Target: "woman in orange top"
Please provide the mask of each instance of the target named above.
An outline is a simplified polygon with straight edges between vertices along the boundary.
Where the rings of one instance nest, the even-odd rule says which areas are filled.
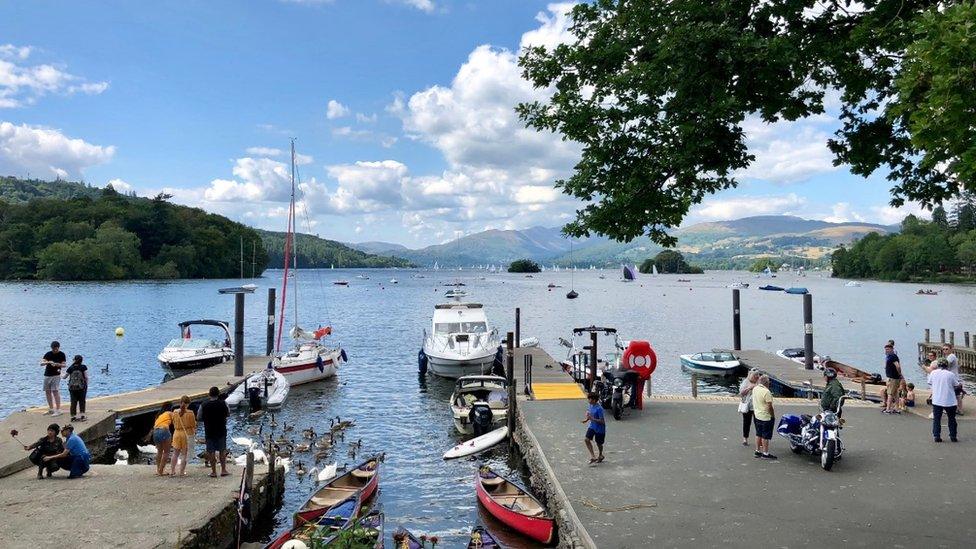
[[[157,476],[163,476],[169,456],[172,440],[171,429],[173,421],[172,404],[167,402],[161,406],[161,411],[155,420],[152,433],[152,440],[157,449],[156,462],[157,472]]]
[[[179,462],[180,468],[179,476],[186,476],[185,471],[189,453],[189,450],[193,443],[197,426],[195,415],[192,411],[188,410],[190,399],[185,395],[181,397],[179,410],[173,413],[173,424],[175,428],[173,436],[172,446],[174,450],[171,471],[171,476],[176,476],[177,463]]]

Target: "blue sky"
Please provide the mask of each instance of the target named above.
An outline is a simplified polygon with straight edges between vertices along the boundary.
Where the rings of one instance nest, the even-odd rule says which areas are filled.
[[[256,0],[245,2],[202,2],[113,2],[79,3],[38,1],[0,3],[0,173],[78,179],[100,186],[109,183],[147,196],[166,189],[177,202],[198,206],[262,228],[283,228],[287,193],[287,138],[297,137],[309,231],[344,241],[386,240],[417,246],[448,240],[458,231],[560,224],[570,216],[576,204],[551,189],[552,180],[569,172],[578,151],[572,144],[522,128],[510,110],[518,100],[546,98],[520,79],[515,60],[523,44],[554,44],[566,38],[565,4],[528,1],[378,0]],[[688,222],[785,212],[824,219],[896,223],[906,212],[887,209],[889,184],[879,175],[866,181],[832,165],[823,143],[837,122],[828,118],[768,126],[747,121],[751,146],[760,158],[743,176],[741,188],[719,194],[694,210]]]

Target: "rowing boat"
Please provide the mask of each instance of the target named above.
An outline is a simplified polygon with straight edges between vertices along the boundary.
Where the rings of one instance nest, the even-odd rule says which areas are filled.
[[[323,547],[334,541],[341,531],[345,530],[354,524],[361,510],[362,501],[359,492],[350,495],[345,499],[326,509],[314,517],[295,525],[291,530],[284,533],[265,547],[265,549],[282,549],[290,540],[295,540],[309,546]]]
[[[508,526],[524,535],[544,544],[550,543],[554,540],[555,524],[553,518],[547,514],[545,507],[526,489],[491,470],[489,466],[484,466],[475,474],[475,483],[478,500],[490,514]]]
[[[359,495],[362,502],[368,502],[377,491],[379,480],[379,470],[382,459],[381,455],[372,457],[344,474],[336,478],[312,494],[307,501],[295,515],[294,522],[296,527],[304,523],[313,521],[334,506],[353,495]]]
[[[881,385],[885,384],[883,377],[879,374],[866,372],[855,367],[839,362],[828,357],[821,360],[821,365],[825,368],[833,368],[839,375],[858,383],[863,379],[866,384]]]
[[[505,549],[505,547],[492,536],[486,528],[480,526],[473,529],[470,535],[469,542],[467,546],[468,549]]]

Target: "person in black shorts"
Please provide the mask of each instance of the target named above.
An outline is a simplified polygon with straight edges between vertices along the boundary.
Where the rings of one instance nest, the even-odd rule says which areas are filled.
[[[596,393],[591,392],[588,396],[589,405],[586,416],[582,423],[589,423],[585,436],[585,444],[591,456],[590,463],[592,464],[604,461],[603,449],[605,440],[606,430],[606,425],[604,411],[601,405],[598,403],[599,397]],[[595,439],[599,454],[594,453],[592,443]]]
[[[225,401],[220,398],[220,390],[216,387],[211,387],[209,391],[210,399],[199,408],[199,418],[204,425],[207,459],[211,467],[211,477],[217,477],[216,465],[219,457],[221,469],[220,476],[229,476],[226,466],[227,453],[226,448],[227,422],[229,415],[229,409]]]

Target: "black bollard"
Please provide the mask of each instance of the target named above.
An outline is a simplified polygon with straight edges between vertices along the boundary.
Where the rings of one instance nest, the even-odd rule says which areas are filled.
[[[814,356],[813,343],[812,303],[812,295],[808,293],[803,295],[804,340],[804,364],[806,369],[813,370],[813,360]]]
[[[733,315],[733,350],[737,351],[741,350],[741,334],[740,311],[740,289],[733,289],[732,295]]]

